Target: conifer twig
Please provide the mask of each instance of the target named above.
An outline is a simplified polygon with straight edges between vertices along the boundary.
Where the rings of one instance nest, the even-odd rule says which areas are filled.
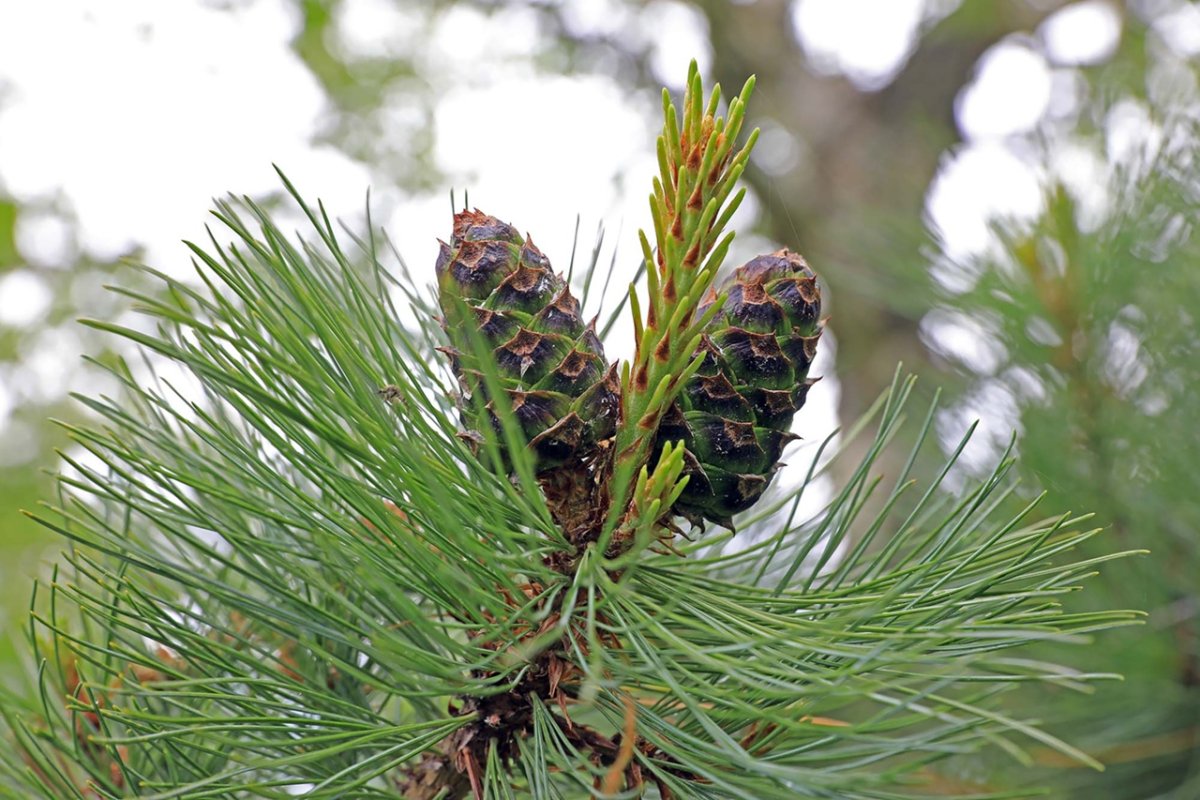
[[[647,281],[644,315],[636,287],[630,286],[629,297],[634,320],[635,350],[633,361],[625,366],[621,376],[622,408],[614,445],[611,505],[605,528],[610,533],[624,514],[636,476],[649,459],[661,418],[701,361],[694,356],[704,326],[719,310],[721,301],[714,302],[700,318],[694,313],[714,281],[734,235],[724,229],[746,193],[736,186],[759,134],[756,128],[740,150],[736,145],[745,117],[745,105],[754,89],[753,76],[729,104],[728,117],[716,116],[721,88],[716,86],[706,101],[696,61],[691,62],[682,110],[678,115],[667,91],[663,90],[664,128],[657,141],[659,171],[650,200],[654,231],[654,247],[643,230],[640,235]]]

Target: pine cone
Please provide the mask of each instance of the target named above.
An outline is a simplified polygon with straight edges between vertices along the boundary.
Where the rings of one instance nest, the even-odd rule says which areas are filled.
[[[814,274],[800,255],[784,249],[772,254],[759,256],[739,267],[721,289],[729,291],[725,306],[710,323],[699,347],[705,358],[698,372],[687,384],[659,427],[659,442],[682,441],[685,446],[685,474],[691,478],[673,510],[695,521],[706,519],[731,527],[733,515],[749,508],[762,496],[780,465],[778,461],[786,444],[796,438],[789,430],[795,413],[803,406],[811,381],[807,377],[820,334],[820,292]],[[714,290],[698,310],[701,314],[717,298]]]
[[[613,434],[619,409],[619,383],[615,365],[608,366],[594,325],[582,323],[579,305],[561,276],[553,272],[549,261],[532,242],[522,238],[515,228],[477,210],[455,214],[450,245],[442,242],[436,268],[444,327],[452,346],[446,349],[462,388],[460,410],[467,430],[479,432],[485,424],[492,424],[499,435],[500,426],[463,326],[473,326],[491,352],[492,362],[539,471],[557,466]],[[480,419],[473,398],[478,395],[484,400],[487,420]],[[458,299],[469,309],[464,316]]]

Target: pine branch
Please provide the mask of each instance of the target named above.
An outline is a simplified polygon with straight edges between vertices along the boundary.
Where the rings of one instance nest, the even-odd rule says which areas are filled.
[[[664,127],[657,144],[660,175],[656,177],[650,202],[656,245],[653,250],[644,231],[641,236],[647,285],[645,318],[635,287],[630,287],[629,298],[633,314],[636,349],[634,358],[622,374],[622,415],[614,443],[613,490],[607,525],[610,532],[623,514],[633,482],[650,458],[661,418],[702,361],[695,355],[703,329],[721,308],[718,299],[698,318],[695,313],[712,286],[734,234],[723,231],[744,197],[744,190],[734,191],[759,133],[755,129],[741,149],[734,152],[744,119],[745,105],[753,91],[754,79],[748,79],[740,95],[729,102],[728,119],[716,115],[720,94],[719,85],[705,101],[697,64],[692,61],[680,119],[665,89],[663,95]]]
[[[1081,691],[1108,677],[1016,657],[1029,640],[1084,642],[1096,631],[1137,621],[1135,613],[1067,611],[1068,596],[1111,555],[1080,559],[1070,553],[1097,534],[1079,517],[1036,518],[1033,504],[1011,511],[1011,459],[962,491],[942,485],[958,454],[932,480],[916,474],[917,453],[928,447],[932,407],[906,426],[912,381],[899,377],[875,409],[875,433],[851,479],[820,510],[732,548],[729,532],[659,548],[657,522],[681,486],[679,449],[667,448],[653,470],[630,455],[647,446],[618,434],[621,470],[633,470],[620,509],[631,508],[628,548],[616,555],[571,540],[551,496],[553,468],[513,483],[499,458],[481,458],[459,437],[446,374],[434,367],[434,303],[405,273],[395,278],[382,266],[370,235],[347,252],[321,206],[308,207],[286,182],[316,238],[293,242],[251,201],[219,203],[216,219],[234,243],[194,246],[198,281],[186,283],[149,270],[161,291],[132,297],[155,326],[153,332],[92,321],[147,354],[146,365],[112,365],[120,397],[82,398],[94,421],[67,428],[79,449],[67,456],[59,498],[35,515],[70,544],[58,575],[31,605],[29,687],[1,702],[11,750],[0,757],[0,786],[12,796],[53,798],[362,797],[585,797],[607,792],[682,798],[919,797],[930,763],[990,744],[1025,762],[1024,740],[1095,767],[1092,759],[1028,721],[996,710],[1005,693],[1032,682]],[[684,238],[660,243],[662,277],[671,278],[714,213],[682,218]],[[877,475],[885,451],[906,446],[903,474]],[[699,323],[678,320],[643,338],[652,344]],[[161,364],[181,366],[189,379],[176,385],[154,377]],[[780,502],[795,504],[821,475],[816,469]],[[698,297],[707,267],[681,283],[681,296]],[[395,298],[411,306],[414,330],[399,325]],[[670,359],[691,359],[692,343],[676,338]],[[692,142],[699,112],[693,104],[684,116]],[[642,393],[635,408],[647,410],[662,400]]]

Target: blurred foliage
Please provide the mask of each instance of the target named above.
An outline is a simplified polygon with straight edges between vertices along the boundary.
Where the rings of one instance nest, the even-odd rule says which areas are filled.
[[[1071,3],[1054,0],[929,2],[916,46],[895,74],[868,86],[816,68],[793,32],[789,0],[665,2],[661,0],[612,0],[609,26],[582,28],[568,3],[430,0],[399,5],[412,22],[407,40],[381,52],[356,52],[338,29],[349,0],[294,0],[299,23],[293,47],[330,98],[331,113],[316,137],[367,163],[375,179],[417,189],[441,181],[430,154],[437,135],[434,110],[453,80],[479,79],[441,71],[427,33],[446,15],[533,15],[540,35],[530,46],[532,63],[550,72],[599,73],[650,99],[665,77],[654,70],[664,12],[685,11],[708,38],[712,76],[730,87],[757,73],[757,124],[793,136],[804,158],[785,170],[750,169],[764,237],[803,249],[825,280],[832,311],[843,419],[855,417],[888,381],[898,360],[928,376],[925,387],[948,382],[965,413],[982,412],[1021,431],[1020,448],[1030,490],[1051,489],[1059,506],[1094,511],[1124,546],[1148,548],[1153,554],[1103,570],[1110,597],[1089,592],[1096,606],[1140,605],[1151,613],[1146,627],[1106,636],[1095,657],[1128,677],[1087,700],[1040,709],[1042,717],[1069,719],[1060,733],[1090,746],[1114,766],[1102,776],[1072,769],[1062,773],[1063,788],[1079,797],[1192,799],[1200,795],[1199,598],[1197,470],[1198,262],[1200,247],[1193,232],[1197,194],[1195,109],[1200,107],[1196,65],[1172,50],[1160,35],[1163,19],[1187,5],[1173,0],[1137,0],[1111,4],[1123,22],[1118,49],[1093,67],[1055,67],[1073,88],[1073,111],[1049,118],[1007,146],[1042,164],[1047,176],[1063,146],[1083,147],[1103,165],[1106,206],[1098,217],[1079,186],[1049,187],[1045,214],[1032,226],[1006,228],[1001,247],[973,263],[954,264],[932,244],[924,221],[926,194],[940,167],[961,145],[954,104],[990,47],[1014,37],[1034,50],[1043,46],[1032,34],[1049,15]],[[81,312],[100,317],[115,309],[85,307],[104,300],[89,288],[113,268],[81,253],[71,269],[24,264],[15,232],[24,209],[0,190],[0,271],[30,267],[47,283],[56,301],[35,329],[0,329],[0,375],[16,376],[40,332],[57,328]],[[78,411],[54,398],[19,391],[14,420],[38,437],[21,445],[36,456],[0,468],[0,508],[29,507],[46,487],[32,471],[49,464],[57,434],[37,420]],[[1108,132],[1114,110],[1140,108],[1162,136],[1137,159],[1118,164]],[[933,319],[982,336],[988,364],[955,359],[929,330]],[[31,533],[13,513],[4,513],[0,533],[10,564]],[[948,269],[963,271],[953,292],[936,278]],[[5,586],[5,594],[24,595],[23,586]]]
[[[50,489],[49,471],[57,465],[56,449],[65,445],[68,439],[50,419],[76,419],[82,410],[64,394],[68,390],[107,388],[98,370],[81,362],[78,351],[86,345],[90,354],[103,362],[112,355],[74,322],[79,315],[116,316],[124,304],[101,289],[118,270],[126,274],[116,260],[98,260],[85,253],[77,255],[70,264],[41,264],[28,258],[22,251],[17,232],[22,216],[58,219],[71,228],[72,220],[52,203],[21,204],[3,196],[0,186],[0,281],[19,273],[49,297],[46,308],[27,324],[0,324],[0,511],[0,555],[5,575],[31,576],[45,564],[40,545],[47,541],[44,530],[18,513],[19,509],[33,509]],[[7,609],[0,622],[11,620],[10,626],[23,625],[31,588],[26,580],[0,580],[0,608]],[[0,676],[12,660],[12,629],[0,623]],[[4,414],[4,399],[12,407]]]
[[[9,199],[0,200],[0,266],[7,266],[15,263],[20,259],[17,251],[15,235],[17,214],[18,208],[16,203]]]
[[[1200,797],[1200,576],[1200,508],[1195,495],[1195,475],[1200,449],[1200,322],[1194,313],[1200,294],[1200,239],[1194,233],[1200,198],[1197,119],[1159,118],[1149,133],[1160,132],[1163,145],[1116,166],[1092,209],[1061,186],[1050,190],[1045,213],[1031,229],[1006,232],[997,257],[959,265],[974,285],[943,297],[943,312],[969,315],[988,344],[990,358],[959,364],[963,401],[974,409],[1003,408],[1015,413],[1021,430],[1021,465],[1034,484],[1093,512],[1119,546],[1148,548],[1149,557],[1104,566],[1099,590],[1083,599],[1096,609],[1123,602],[1148,610],[1148,625],[1106,636],[1095,658],[1127,678],[1120,687],[1083,698],[1054,695],[1059,728],[1111,766],[1099,782],[1107,797]],[[1067,772],[1058,777],[1064,791],[1081,798],[1098,796],[1096,776]],[[1090,542],[1095,557],[1104,550]]]

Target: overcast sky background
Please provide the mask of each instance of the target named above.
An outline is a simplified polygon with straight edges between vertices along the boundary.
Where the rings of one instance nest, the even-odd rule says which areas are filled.
[[[135,242],[146,244],[150,261],[169,267],[180,262],[179,238],[195,234],[213,197],[229,191],[254,194],[278,188],[270,164],[279,163],[300,185],[348,215],[358,212],[369,180],[364,168],[332,149],[309,144],[325,111],[323,93],[288,45],[299,23],[290,4],[268,0],[222,11],[198,2],[63,0],[22,5],[0,29],[0,182],[20,200],[60,197],[79,219],[82,244],[99,255],[118,255]],[[464,79],[440,104],[437,154],[441,168],[467,176],[476,196],[513,207],[510,217],[538,219],[543,247],[560,261],[569,253],[573,225],[553,224],[580,214],[587,220],[629,221],[621,244],[631,244],[645,214],[643,194],[653,167],[651,131],[617,86],[602,78],[556,78],[505,59],[526,49],[535,29],[528,14],[502,14],[490,19],[463,9],[445,17],[435,38],[439,68]],[[1106,2],[1081,2],[1052,17],[1039,32],[1054,63],[1017,41],[998,46],[986,57],[976,81],[960,96],[958,116],[968,147],[949,162],[930,197],[930,213],[956,253],[985,245],[984,218],[992,212],[1027,214],[1036,208],[1036,174],[1003,146],[1006,136],[1030,130],[1068,96],[1056,86],[1055,66],[1095,62],[1111,53],[1119,36],[1118,19]],[[800,38],[819,69],[844,72],[864,86],[883,82],[909,55],[925,3],[920,0],[801,0],[793,16]],[[395,48],[405,40],[405,15],[386,0],[347,1],[340,30],[357,50]],[[436,249],[428,233],[445,227],[446,198],[441,194],[407,201],[388,224],[415,264],[432,260]],[[658,70],[680,82],[691,56],[707,62],[706,39],[686,7],[665,5]],[[52,218],[23,223],[20,238],[31,258],[47,264],[69,262],[75,246]],[[486,151],[478,146],[477,103],[499,97],[534,111],[535,133],[525,124],[494,128]],[[18,299],[6,292],[0,320],[32,316],[39,303],[28,288]],[[602,26],[613,10],[602,0],[571,3],[583,25]],[[786,142],[774,142],[765,158],[795,159]],[[645,173],[618,193],[611,179]]]

